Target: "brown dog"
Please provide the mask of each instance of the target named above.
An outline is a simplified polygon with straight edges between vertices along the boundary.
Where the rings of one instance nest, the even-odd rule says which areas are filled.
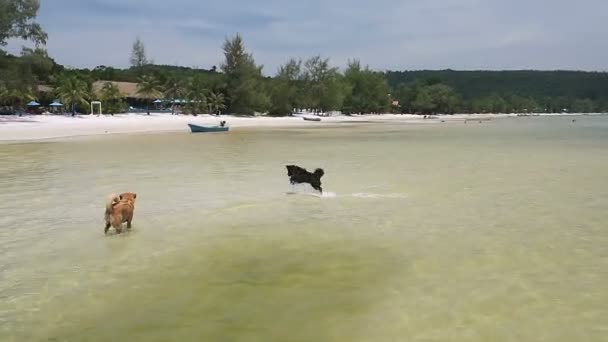
[[[127,224],[127,229],[131,228],[131,224],[133,217],[136,195],[137,194],[128,192],[117,195],[114,194],[110,195],[106,203],[105,216],[105,228],[104,232],[106,235],[110,227],[114,227],[119,235],[122,231],[122,225],[125,221]]]

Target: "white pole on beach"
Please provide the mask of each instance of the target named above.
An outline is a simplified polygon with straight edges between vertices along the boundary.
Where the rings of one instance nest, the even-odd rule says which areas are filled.
[[[91,101],[90,106],[91,104],[91,115],[95,114],[94,113],[94,106],[95,104],[99,105],[99,114],[97,115],[101,115],[102,113],[102,105],[101,101]]]

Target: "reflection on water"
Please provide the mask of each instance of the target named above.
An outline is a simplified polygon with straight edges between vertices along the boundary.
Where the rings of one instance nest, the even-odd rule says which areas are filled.
[[[0,145],[0,335],[0,340],[35,341],[179,340],[342,341],[450,340],[459,341],[600,341],[608,332],[607,252],[608,184],[603,171],[608,167],[608,119],[601,117],[580,117],[575,126],[566,118],[524,118],[496,120],[479,125],[344,125],[311,129],[238,130],[224,135],[169,134],[101,137],[32,144]],[[138,194],[133,231],[123,235],[103,236],[103,202],[109,192],[132,191]],[[323,185],[330,197],[313,196],[303,187],[291,196],[284,165],[294,163],[310,169],[324,167]]]

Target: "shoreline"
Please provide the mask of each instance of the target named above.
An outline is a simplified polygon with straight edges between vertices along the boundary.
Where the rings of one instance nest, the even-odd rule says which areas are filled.
[[[149,116],[142,114],[91,115],[78,115],[74,117],[59,115],[0,116],[0,143],[34,142],[86,136],[93,136],[113,134],[131,134],[154,133],[189,132],[188,123],[207,125],[218,125],[220,120],[225,120],[230,128],[245,128],[268,127],[280,128],[295,127],[316,127],[329,124],[385,123],[392,122],[423,124],[431,124],[455,122],[478,119],[516,117],[518,114],[465,114],[441,115],[434,119],[424,119],[422,115],[406,114],[370,114],[346,116],[347,115],[321,117],[322,122],[306,121],[299,116],[279,117],[253,116],[245,117],[227,115],[217,116],[205,114],[196,116],[188,115],[176,115],[153,113]],[[584,114],[538,114],[538,116],[578,116]]]

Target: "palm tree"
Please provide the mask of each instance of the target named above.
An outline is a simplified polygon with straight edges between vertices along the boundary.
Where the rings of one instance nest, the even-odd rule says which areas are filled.
[[[6,91],[6,99],[10,102],[13,107],[13,110],[17,110],[20,117],[22,115],[24,102],[35,100],[34,91],[30,86],[18,86]]]
[[[8,90],[4,84],[2,83],[0,83],[0,104],[4,104],[8,97]]]
[[[150,109],[149,111],[150,103],[150,99],[159,96],[161,92],[160,89],[161,87],[159,81],[152,75],[144,75],[139,78],[139,82],[137,85],[137,93],[145,97],[147,104],[147,115],[150,115]]]
[[[4,83],[0,83],[0,105],[6,105],[10,103],[10,93],[8,89],[5,85]]]
[[[164,94],[166,98],[172,101],[172,105],[171,107],[172,111],[172,115],[175,114],[175,100],[179,99],[179,98],[183,97],[185,92],[183,84],[180,80],[174,79],[169,79],[164,86]]]
[[[122,98],[122,95],[119,88],[115,84],[111,82],[105,82],[101,90],[101,100],[110,104],[107,107],[111,115],[114,115],[114,113],[116,106]]]
[[[221,93],[212,92],[209,96],[208,100],[208,104],[212,112],[218,115],[220,114],[222,110],[226,108],[225,103],[225,98],[223,94]]]
[[[200,77],[194,77],[190,82],[188,86],[188,99],[190,102],[190,106],[192,110],[192,113],[196,115],[197,113],[202,111],[206,107],[207,99],[206,95],[208,91],[206,87],[205,80]]]
[[[59,79],[56,89],[56,95],[66,104],[70,105],[72,116],[75,116],[75,109],[76,105],[80,105],[89,106],[87,99],[90,95],[89,86],[85,81],[76,76],[70,75],[69,76],[65,76]]]

